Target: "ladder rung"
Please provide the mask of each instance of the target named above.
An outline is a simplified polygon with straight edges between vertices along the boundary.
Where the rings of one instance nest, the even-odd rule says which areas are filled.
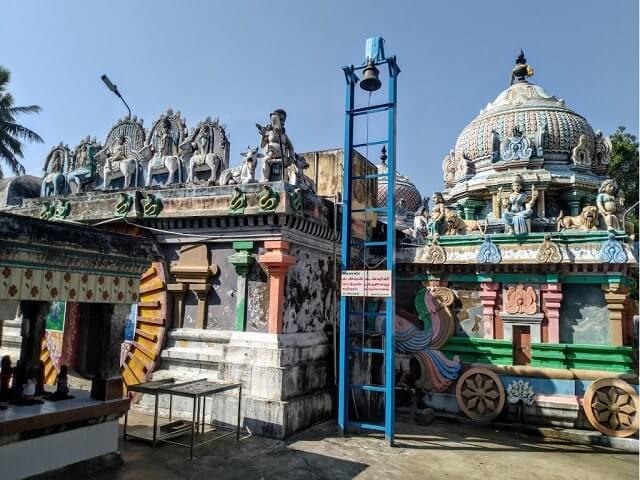
[[[350,315],[355,315],[369,317],[375,317],[386,314],[384,313],[386,312],[369,312],[358,311],[354,312],[350,312]]]
[[[347,426],[357,427],[363,429],[373,430],[385,432],[386,431],[385,426],[381,425],[372,424],[361,422],[357,422],[349,421]]]
[[[372,212],[381,213],[386,213],[388,208],[384,207],[368,207],[370,208],[352,209],[352,213]]]
[[[365,240],[364,245],[366,247],[371,247],[382,246],[386,246],[388,242],[384,241],[374,241],[366,242]]]
[[[364,180],[380,178],[389,176],[389,173],[378,173],[374,174],[369,174],[357,176],[353,176],[352,179],[355,180]]]
[[[358,148],[368,146],[372,146],[384,144],[388,144],[390,142],[387,140],[379,140],[381,141],[365,142],[367,143],[354,144],[353,146],[354,148]]]
[[[383,349],[367,347],[353,347],[352,351],[357,352],[365,353],[369,353],[384,354],[385,350]]]
[[[369,113],[374,113],[380,111],[385,111],[394,106],[394,103],[386,103],[382,104],[371,105],[366,107],[355,108],[351,110],[347,110],[346,113],[349,113],[353,115],[361,115]]]
[[[386,387],[363,384],[352,384],[351,387],[363,390],[370,391],[379,392],[383,393],[386,392]]]

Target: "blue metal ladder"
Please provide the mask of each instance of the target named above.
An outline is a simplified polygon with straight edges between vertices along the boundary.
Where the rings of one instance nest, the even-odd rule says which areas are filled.
[[[346,86],[342,223],[341,230],[341,271],[351,270],[352,224],[352,213],[364,212],[366,218],[368,212],[386,213],[387,228],[385,241],[369,241],[365,237],[364,250],[374,248],[385,253],[387,270],[391,271],[392,293],[395,292],[395,216],[396,140],[397,88],[397,77],[400,72],[394,56],[385,57],[381,39],[373,38],[381,46],[371,57],[376,67],[387,65],[388,69],[388,102],[356,108],[354,102],[355,87],[358,81],[357,72],[362,70],[368,65],[344,67]],[[350,297],[340,296],[339,385],[338,424],[343,432],[359,429],[383,432],[388,443],[393,445],[395,416],[394,338],[395,301],[393,297],[384,298],[385,312],[352,312]],[[384,424],[356,421],[349,417],[349,404],[354,389],[384,394]],[[384,385],[351,384],[350,357],[354,352],[381,356],[384,363]],[[351,316],[375,317],[384,315],[384,319],[382,348],[351,345]],[[383,177],[387,178],[387,207],[367,205],[358,209],[352,209],[352,183]],[[386,144],[388,157],[387,173],[368,174],[366,169],[363,175],[353,176],[353,158],[355,148]],[[378,141],[354,144],[354,119],[360,115],[387,113],[387,139]],[[370,38],[367,43],[369,49]]]

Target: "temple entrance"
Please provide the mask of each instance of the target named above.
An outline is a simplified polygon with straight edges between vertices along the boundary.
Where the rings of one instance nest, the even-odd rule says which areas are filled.
[[[514,365],[529,365],[531,361],[531,334],[529,326],[513,325],[513,361]]]

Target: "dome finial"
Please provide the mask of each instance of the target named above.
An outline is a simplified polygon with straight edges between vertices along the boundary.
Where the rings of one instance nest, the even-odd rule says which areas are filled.
[[[382,164],[386,164],[387,157],[386,150],[386,146],[383,145],[382,149],[381,150],[380,159],[382,163]]]
[[[518,57],[516,59],[514,68],[512,70],[511,80],[510,84],[513,86],[514,80],[520,83],[526,82],[526,78],[533,75],[533,68],[527,64],[527,60],[521,47]]]

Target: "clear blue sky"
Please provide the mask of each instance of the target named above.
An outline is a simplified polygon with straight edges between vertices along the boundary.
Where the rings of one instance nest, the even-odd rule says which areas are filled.
[[[521,47],[536,73],[532,79],[587,118],[594,128],[608,133],[625,124],[632,133],[638,133],[638,1],[633,0],[439,1],[168,1],[58,1],[4,0],[0,15],[0,63],[13,71],[11,89],[18,105],[37,103],[44,109],[40,115],[24,118],[24,123],[41,134],[47,144],[26,146],[24,163],[29,173],[39,175],[47,151],[61,140],[73,147],[88,133],[103,140],[111,126],[126,110],[100,81],[103,72],[117,84],[135,113],[149,125],[169,106],[182,111],[191,127],[208,115],[217,116],[226,124],[232,141],[231,164],[238,164],[240,151],[258,141],[255,122],[266,123],[270,111],[281,106],[288,111],[287,129],[298,152],[342,146],[344,81],[340,66],[362,61],[365,38],[379,34],[386,39],[386,52],[396,54],[402,70],[399,80],[398,167],[426,194],[442,187],[441,162],[464,126],[507,85],[515,56]]]

